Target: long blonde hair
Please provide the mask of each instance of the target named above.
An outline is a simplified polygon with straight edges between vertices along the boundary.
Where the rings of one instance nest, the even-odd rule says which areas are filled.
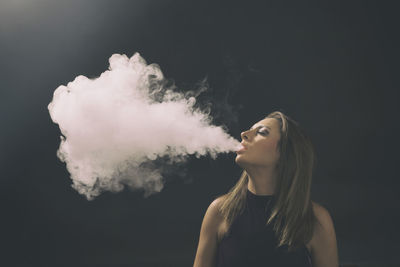
[[[315,149],[310,139],[296,121],[279,111],[275,111],[269,114],[265,118],[273,118],[279,121],[280,138],[278,145],[280,156],[277,165],[277,177],[276,186],[274,194],[276,200],[266,224],[274,223],[273,228],[278,241],[277,247],[287,245],[290,252],[297,249],[311,240],[315,223],[317,222],[310,200],[312,176],[315,159]],[[245,207],[247,188],[249,177],[244,169],[238,181],[222,199],[220,210],[226,221],[228,226],[242,213]]]

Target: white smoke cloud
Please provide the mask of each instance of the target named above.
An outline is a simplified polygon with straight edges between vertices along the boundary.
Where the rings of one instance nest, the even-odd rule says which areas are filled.
[[[146,196],[162,191],[163,186],[162,167],[157,165],[155,160],[161,157],[168,158],[169,164],[183,162],[190,154],[198,157],[208,155],[215,159],[218,153],[227,153],[235,150],[239,142],[225,132],[223,128],[211,125],[211,119],[208,113],[194,107],[196,101],[195,97],[184,97],[190,95],[177,92],[165,85],[165,80],[159,66],[155,64],[146,65],[145,60],[136,52],[130,59],[126,55],[114,54],[109,58],[109,69],[93,80],[81,75],[65,86],[61,85],[57,88],[48,107],[52,120],[59,125],[62,136],[57,155],[61,161],[65,162],[75,189],[90,200],[104,191],[119,192],[126,185],[133,189],[143,189]]]

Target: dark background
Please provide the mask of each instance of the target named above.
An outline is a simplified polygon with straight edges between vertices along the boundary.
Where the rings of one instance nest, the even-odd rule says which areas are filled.
[[[303,5],[298,1],[286,2],[276,1],[219,1],[117,0],[56,1],[44,0],[2,0],[0,4],[0,85],[1,147],[0,151],[1,266],[118,266],[192,266],[195,255],[202,218],[210,202],[233,186],[242,171],[234,163],[234,154],[220,155],[217,160],[190,158],[184,178],[169,174],[164,191],[145,199],[141,192],[104,193],[93,201],[88,201],[71,188],[71,181],[65,166],[56,156],[60,132],[57,125],[52,123],[47,108],[55,89],[81,75],[97,77],[108,68],[108,59],[114,52],[131,56],[137,51],[150,63],[159,64],[165,76],[173,80],[183,92],[207,77],[210,90],[199,98],[199,103],[213,102],[212,112],[215,124],[225,124],[234,137],[239,138],[240,131],[249,127],[271,111],[280,110],[299,122],[311,137],[316,147],[318,160],[313,179],[312,199],[328,209],[335,225],[340,263],[375,264],[382,267],[384,263],[400,264],[398,257],[400,232],[398,164],[399,109],[398,104],[399,23],[398,8],[393,1],[333,1]]]

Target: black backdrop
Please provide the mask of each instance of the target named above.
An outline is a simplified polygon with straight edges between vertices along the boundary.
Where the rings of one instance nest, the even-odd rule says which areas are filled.
[[[146,198],[139,192],[104,193],[93,201],[88,201],[71,188],[71,181],[65,166],[56,156],[60,132],[49,116],[47,106],[56,87],[71,81],[79,74],[94,78],[108,68],[108,59],[114,52],[131,56],[137,51],[150,63],[159,64],[165,76],[174,80],[183,92],[207,77],[210,90],[199,97],[199,103],[213,102],[214,123],[228,125],[230,135],[239,138],[240,131],[247,128],[271,111],[281,110],[299,122],[311,137],[316,147],[318,160],[312,187],[312,199],[326,207],[334,220],[341,263],[380,263],[395,263],[399,249],[398,180],[398,105],[399,21],[395,1],[340,1],[303,5],[298,2],[240,1],[219,2],[215,1],[140,0],[128,1],[117,0],[57,1],[44,0],[20,1],[5,0],[0,3],[0,35],[1,183],[1,266],[118,266],[192,266],[202,218],[210,202],[218,195],[224,193],[236,182],[241,170],[234,163],[234,154],[221,155],[215,160],[208,158],[191,158],[176,177],[170,173],[163,192]]]

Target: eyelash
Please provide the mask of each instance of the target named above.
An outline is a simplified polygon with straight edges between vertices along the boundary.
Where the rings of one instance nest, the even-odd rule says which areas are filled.
[[[259,131],[257,132],[263,135],[267,135],[268,133],[269,132]]]

